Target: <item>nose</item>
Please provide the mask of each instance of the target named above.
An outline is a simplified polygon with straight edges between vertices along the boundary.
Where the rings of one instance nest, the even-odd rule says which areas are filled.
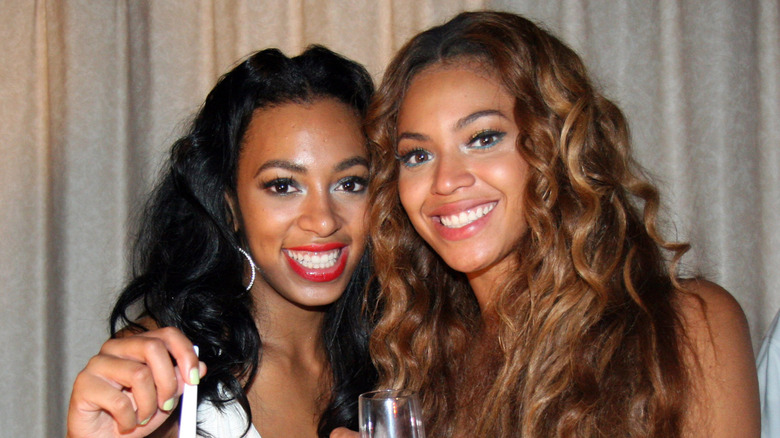
[[[438,157],[433,177],[433,181],[431,189],[432,193],[442,195],[449,195],[461,188],[470,186],[474,184],[476,180],[474,175],[470,171],[463,161],[457,157],[454,157],[447,154],[443,154]]]
[[[309,193],[303,204],[303,209],[299,218],[298,223],[301,229],[311,232],[321,237],[326,237],[337,231],[340,227],[342,222],[334,208],[330,193],[326,191],[325,193],[313,192]]]

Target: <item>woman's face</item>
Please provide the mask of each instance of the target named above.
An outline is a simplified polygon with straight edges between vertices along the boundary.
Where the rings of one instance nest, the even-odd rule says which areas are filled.
[[[248,242],[250,251],[259,269],[260,277],[252,289],[256,296],[280,297],[300,307],[307,308],[331,304],[342,294],[363,252],[367,233],[365,220],[368,161],[359,116],[348,106],[334,99],[325,98],[309,103],[288,103],[256,111],[245,135],[243,149],[238,162],[237,195],[240,224]]]
[[[401,104],[397,127],[398,137],[397,154],[400,160],[399,189],[401,202],[416,230],[451,268],[467,274],[476,292],[475,282],[480,279],[493,281],[512,264],[512,250],[527,229],[523,214],[523,194],[528,166],[517,150],[516,143],[519,131],[513,114],[514,98],[501,86],[499,78],[474,63],[433,65],[414,77]]]

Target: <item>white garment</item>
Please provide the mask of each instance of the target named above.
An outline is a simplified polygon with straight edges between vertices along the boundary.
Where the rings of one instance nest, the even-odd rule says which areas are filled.
[[[207,432],[216,438],[262,438],[256,428],[252,424],[246,435],[242,435],[246,427],[247,421],[246,415],[244,411],[237,401],[233,400],[225,405],[221,411],[216,408],[213,404],[207,401],[203,401],[198,407],[198,429]]]
[[[757,358],[757,367],[759,383],[761,410],[761,438],[780,438],[780,322],[780,312],[778,312],[773,321],[764,339]]]

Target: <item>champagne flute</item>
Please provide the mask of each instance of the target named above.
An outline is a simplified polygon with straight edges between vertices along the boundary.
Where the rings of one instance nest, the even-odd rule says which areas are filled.
[[[419,400],[415,392],[406,390],[380,390],[364,393],[359,396],[359,414],[360,438],[425,438],[424,430]]]

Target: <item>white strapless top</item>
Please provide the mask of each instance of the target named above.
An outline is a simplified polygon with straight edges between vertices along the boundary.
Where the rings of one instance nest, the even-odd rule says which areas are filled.
[[[199,429],[209,433],[216,438],[261,438],[260,434],[252,424],[246,435],[242,435],[248,421],[243,410],[237,401],[233,400],[225,405],[222,411],[218,410],[211,402],[203,401],[198,407],[198,413],[197,420]]]

